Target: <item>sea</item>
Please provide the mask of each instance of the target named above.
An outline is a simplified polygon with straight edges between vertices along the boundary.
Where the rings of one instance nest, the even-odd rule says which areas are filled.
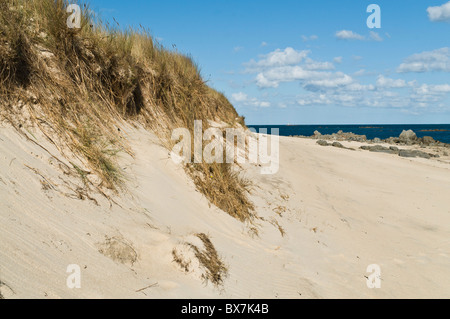
[[[279,136],[312,136],[317,129],[322,135],[336,133],[340,130],[344,132],[351,132],[360,135],[365,135],[369,139],[379,138],[384,139],[391,137],[397,137],[401,134],[403,130],[413,130],[418,137],[429,136],[433,137],[435,140],[446,143],[450,143],[450,124],[391,124],[387,125],[383,124],[378,125],[374,124],[368,125],[361,124],[357,125],[246,125],[250,128],[254,128],[258,133],[260,128],[267,128],[269,134],[271,128],[279,128]]]

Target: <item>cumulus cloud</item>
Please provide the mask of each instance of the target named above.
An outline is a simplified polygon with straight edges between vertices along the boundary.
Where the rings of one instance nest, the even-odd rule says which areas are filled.
[[[343,40],[364,40],[365,38],[365,37],[352,31],[348,30],[340,30],[342,31],[337,31],[335,34],[336,38]]]
[[[236,102],[246,106],[265,107],[270,107],[270,102],[266,101],[261,101],[256,98],[252,97],[250,97],[246,94],[242,92],[240,92],[232,94],[232,99]]]
[[[294,65],[300,63],[304,59],[305,59],[310,52],[309,50],[298,51],[288,46],[285,50],[278,49],[268,54],[263,56],[259,61],[252,60],[245,64],[248,70],[251,71],[257,69],[265,68],[270,67],[280,67],[290,65]]]
[[[256,82],[257,86],[261,88],[274,87],[278,87],[281,82],[290,82],[298,80],[304,80],[312,78],[319,76],[320,72],[308,70],[300,66],[287,66],[281,67],[271,68],[257,74],[256,78]]]
[[[371,40],[380,42],[384,40],[383,39],[378,33],[374,31],[370,31],[368,37],[359,34],[350,30],[340,30],[335,33],[335,37],[340,40]]]
[[[317,35],[313,35],[309,36],[302,35],[301,37],[304,42],[317,40],[318,38],[318,36]]]
[[[379,75],[377,79],[376,84],[378,87],[385,88],[403,88],[407,86],[407,84],[405,80],[401,79],[393,79],[382,76],[384,75]]]
[[[372,40],[380,42],[384,40],[383,39],[377,32],[371,31],[370,32],[370,36]]]
[[[257,73],[255,79],[256,85],[260,88],[274,88],[278,87],[280,83],[298,81],[317,86],[321,83],[314,84],[310,81],[321,79],[334,81],[338,78],[342,77],[342,75],[324,71],[335,70],[334,64],[328,61],[317,61],[308,57],[311,51],[307,50],[299,51],[289,47],[283,50],[278,49],[266,55],[261,56],[258,61],[252,60],[245,64],[247,73]],[[325,85],[329,82],[323,81]]]
[[[274,88],[278,87],[280,83],[287,82],[300,81],[304,87],[310,90],[319,90],[322,88],[335,87],[342,85],[350,84],[352,81],[351,77],[341,72],[327,72],[323,71],[309,70],[303,66],[290,66],[286,67],[271,68],[257,74],[256,79],[256,85],[261,88],[267,88],[271,87]]]
[[[342,62],[342,57],[336,57],[330,62],[313,60],[311,51],[298,51],[291,48],[278,49],[266,55],[260,56],[258,60],[253,60],[245,64],[247,73],[253,73],[256,86],[261,89],[268,88],[278,88],[281,84],[296,82],[299,86],[299,94],[292,100],[292,96],[283,98],[283,105],[293,105],[308,106],[332,105],[350,107],[375,107],[398,108],[412,111],[421,110],[435,110],[449,105],[450,89],[450,84],[419,84],[415,81],[407,81],[401,78],[391,78],[385,75],[379,75],[362,69],[351,75],[335,70],[334,63],[338,64]],[[444,48],[438,50],[416,54],[407,58],[399,69],[405,72],[411,70],[423,72],[427,70],[446,70],[450,54],[450,48]],[[232,95],[233,100],[244,105],[259,107],[271,106],[269,102],[249,97],[245,93],[239,92]],[[372,78],[372,82],[363,83],[352,76],[363,76],[367,79]],[[352,57],[353,60],[357,60],[361,57]],[[417,66],[420,61],[422,67]]]
[[[450,1],[440,6],[436,6],[428,7],[427,10],[428,16],[431,21],[436,22],[442,21],[446,21],[450,22]]]
[[[449,84],[431,85],[426,84],[422,84],[422,85],[416,88],[415,91],[416,94],[426,95],[429,94],[437,94],[450,93],[450,86]]]
[[[407,107],[409,102],[408,100],[404,98],[396,92],[386,91],[380,92],[375,90],[369,91],[366,90],[353,92],[348,91],[346,88],[335,90],[326,93],[320,92],[314,93],[304,96],[297,97],[297,104],[301,106],[310,105],[332,105],[350,107]]]
[[[327,77],[322,78],[318,79],[308,79],[305,83],[304,88],[311,91],[318,91],[331,88],[335,88],[349,85],[354,81],[350,76],[345,74],[341,72],[338,72],[333,74],[327,74]]]
[[[341,56],[333,58],[333,60],[334,62],[339,64],[343,62],[343,58],[344,57]]]
[[[401,73],[412,72],[422,72],[437,71],[450,72],[450,49],[448,46],[443,48],[431,51],[426,51],[421,53],[415,54],[405,59],[403,63],[397,68],[397,72]]]
[[[246,94],[242,92],[238,92],[240,93],[236,93],[232,94],[232,99],[233,97],[234,101],[238,102],[242,102],[247,100],[248,98],[247,94]]]
[[[371,84],[366,85],[355,82],[352,82],[352,83],[346,86],[345,89],[348,91],[360,92],[367,91],[371,91],[375,90],[375,86]]]
[[[350,107],[375,107],[398,108],[411,111],[419,109],[437,109],[444,110],[450,94],[450,84],[426,84],[418,85],[414,82],[406,82],[387,78],[383,76],[378,76],[376,85],[370,84],[366,85],[355,82],[345,85],[336,87],[332,87],[325,91],[310,91],[310,93],[297,96],[297,104],[301,106],[326,105],[332,105]],[[391,91],[390,88],[401,88],[408,91]],[[379,87],[380,83],[383,87]]]
[[[309,58],[307,58],[304,65],[304,68],[308,70],[332,70],[336,67],[330,62],[323,62],[315,61]]]

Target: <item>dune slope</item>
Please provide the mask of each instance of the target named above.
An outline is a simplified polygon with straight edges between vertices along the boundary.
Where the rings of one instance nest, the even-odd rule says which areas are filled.
[[[122,131],[129,141],[134,157],[121,154],[120,165],[126,174],[127,192],[111,201],[98,193],[84,194],[77,189],[78,180],[64,173],[64,157],[38,132],[29,135],[30,141],[10,127],[3,125],[0,129],[0,292],[4,298],[296,298],[347,298],[450,297],[450,201],[448,195],[450,188],[450,167],[448,161],[400,158],[394,155],[320,147],[313,140],[294,138],[280,138],[280,171],[274,175],[261,175],[258,165],[244,164],[242,173],[253,182],[251,197],[259,217],[253,224],[241,222],[214,206],[198,191],[182,166],[174,163],[156,136],[144,129],[124,127]],[[207,270],[196,256],[194,246],[202,253],[207,250],[198,233],[207,236],[227,270],[222,282],[216,285],[207,278]],[[381,289],[369,289],[366,284],[366,267],[377,263],[381,268]],[[79,265],[81,270],[81,288],[69,289],[66,283],[68,276],[67,267],[72,264]],[[180,257],[184,263],[184,269],[174,256]],[[346,143],[356,149],[359,143]]]

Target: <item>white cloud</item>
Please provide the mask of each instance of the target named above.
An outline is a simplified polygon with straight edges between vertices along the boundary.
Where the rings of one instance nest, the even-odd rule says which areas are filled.
[[[401,78],[396,79],[361,69],[352,75],[337,71],[334,71],[335,65],[342,62],[342,57],[336,57],[330,62],[313,60],[311,51],[297,51],[291,48],[276,50],[255,60],[245,64],[247,72],[255,74],[254,82],[258,88],[276,88],[285,83],[294,82],[298,83],[300,94],[294,98],[282,95],[281,90],[277,90],[280,100],[274,104],[280,107],[293,104],[302,105],[326,105],[352,107],[358,107],[399,108],[403,110],[415,111],[420,110],[424,111],[449,110],[450,101],[450,84],[419,84],[415,81],[407,81]],[[422,62],[422,70],[446,69],[446,61],[450,59],[450,48],[445,48],[433,51],[420,53],[405,59],[402,69],[406,71],[408,64]],[[267,107],[271,105],[263,94],[258,99],[249,97],[244,93],[240,92],[233,95],[233,100],[244,105],[259,107]],[[352,77],[364,75],[366,79],[372,79],[371,83],[362,83],[357,79]],[[352,56],[352,60],[358,60],[362,57]],[[267,90],[267,94],[276,90]]]
[[[413,104],[420,108],[435,108],[445,110],[445,102],[447,97],[450,92],[450,85],[446,84],[432,85],[426,84],[422,84],[414,89],[412,94],[410,95],[410,99]],[[447,101],[447,111],[448,109],[448,99]]]
[[[277,81],[271,80],[265,77],[263,73],[259,73],[256,77],[256,85],[260,88],[275,88],[279,86],[279,82],[281,81]]]
[[[383,37],[382,39],[381,37],[377,32],[371,31],[370,32],[370,36],[372,40],[380,42],[383,41]]]
[[[375,86],[371,84],[367,85],[359,84],[361,83],[352,82],[352,83],[346,86],[345,89],[349,91],[356,91],[360,92],[365,91],[371,91],[375,90]]]
[[[432,86],[432,90],[434,90],[436,92],[449,93],[450,91],[450,85],[448,84],[444,84],[440,85],[434,85]]]
[[[298,51],[289,47],[283,50],[278,49],[266,55],[261,56],[259,61],[252,60],[245,64],[247,73],[257,73],[255,79],[256,85],[260,88],[274,88],[278,87],[280,83],[285,82],[301,81],[305,84],[313,84],[308,82],[312,80],[327,79],[335,80],[335,78],[339,78],[343,76],[337,74],[323,71],[335,70],[334,64],[328,61],[316,61],[308,57],[310,50]],[[325,84],[329,82],[324,81]]]
[[[243,92],[240,92],[232,94],[232,98],[235,102],[240,103],[241,103],[246,106],[265,107],[270,107],[270,102],[266,101],[261,101],[256,98],[247,97],[249,96]]]
[[[341,56],[337,57],[336,57],[332,60],[336,63],[341,64],[343,61],[343,57]]]
[[[246,94],[242,92],[238,92],[240,93],[236,93],[232,94],[232,99],[233,97],[234,101],[238,102],[242,102],[247,100],[248,98],[247,94]]]
[[[305,63],[304,68],[308,70],[332,70],[335,68],[332,62],[323,62],[315,61],[309,58],[307,58]]]
[[[431,85],[426,84],[422,84],[422,85],[416,88],[415,91],[416,94],[426,95],[431,94],[441,94],[450,93],[450,86],[449,84]]]
[[[340,72],[334,74],[330,74],[328,78],[314,79],[306,81],[305,86],[306,89],[314,91],[332,88],[336,88],[342,86],[350,85],[353,81],[353,79],[349,76]]]
[[[267,46],[268,44],[268,43],[263,41],[260,46],[263,47]]]
[[[350,30],[342,30],[336,32],[335,35],[336,38],[342,40],[366,40],[366,39],[380,42],[384,40],[383,39],[377,32],[371,31],[370,32],[368,37],[361,35]]]
[[[311,90],[319,90],[323,87],[325,88],[334,87],[351,83],[351,77],[341,72],[329,72],[310,70],[307,69],[303,66],[288,66],[282,67],[272,68],[259,73],[256,77],[256,85],[261,88],[267,88],[271,87],[274,88],[278,87],[280,83],[287,82],[300,81],[304,86]]]
[[[450,72],[450,48],[446,47],[431,51],[426,51],[421,53],[415,54],[405,59],[403,63],[397,68],[397,72],[401,73],[412,72],[422,72],[437,71]]]
[[[376,82],[377,87],[384,88],[403,88],[407,86],[407,84],[405,80],[401,79],[393,79],[382,76],[384,75],[379,75]]]
[[[316,94],[311,94],[311,95],[299,98],[297,102],[300,106],[311,105],[330,105],[333,101],[325,94],[320,94],[314,95]]]
[[[450,1],[440,6],[438,6],[428,7],[427,10],[428,16],[430,20],[434,22],[443,21],[449,21],[450,23]]]
[[[298,51],[288,46],[285,50],[278,49],[266,55],[263,55],[259,61],[252,60],[245,64],[247,68],[247,71],[254,71],[262,68],[275,67],[279,67],[298,64],[304,59],[305,59],[310,52],[309,50]]]
[[[317,40],[318,38],[318,36],[317,35],[313,35],[309,36],[302,35],[301,37],[304,42]]]
[[[424,110],[431,111],[442,110],[449,110],[448,105],[448,98],[450,95],[450,84],[442,84],[434,85],[424,84],[417,86],[415,82],[403,82],[378,76],[377,82],[381,82],[390,84],[392,88],[401,87],[409,91],[389,91],[390,86],[380,87],[371,84],[365,85],[359,83],[353,82],[347,85],[329,88],[327,91],[312,91],[308,94],[304,94],[297,96],[296,103],[301,106],[308,105],[332,105],[350,107],[377,107],[398,108],[409,111]]]
[[[336,38],[343,40],[363,40],[365,39],[364,36],[358,34],[352,31],[348,30],[340,30],[342,31],[337,31],[335,34]]]
[[[244,48],[241,46],[236,46],[238,47],[234,47],[233,51],[236,53],[243,50]]]

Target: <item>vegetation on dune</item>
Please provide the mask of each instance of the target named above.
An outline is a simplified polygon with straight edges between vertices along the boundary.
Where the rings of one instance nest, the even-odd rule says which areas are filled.
[[[115,157],[118,152],[132,153],[126,142],[118,132],[118,125],[124,121],[141,125],[158,133],[164,138],[170,137],[170,130],[179,127],[185,127],[193,131],[195,120],[203,120],[203,130],[208,129],[208,120],[220,121],[232,126],[245,123],[224,95],[209,87],[203,79],[197,66],[191,58],[177,52],[167,50],[154,41],[146,30],[121,30],[118,25],[114,27],[97,21],[86,4],[82,6],[81,28],[76,30],[67,28],[67,2],[62,0],[0,0],[0,115],[19,129],[25,121],[30,121],[39,128],[62,153],[69,151],[85,161],[90,173],[74,166],[85,181],[87,174],[94,174],[101,179],[100,188],[105,187],[118,192],[123,185],[124,177]],[[252,219],[253,207],[247,197],[248,183],[232,170],[232,164],[214,164],[201,163],[186,166],[198,189],[215,205],[242,221]]]

